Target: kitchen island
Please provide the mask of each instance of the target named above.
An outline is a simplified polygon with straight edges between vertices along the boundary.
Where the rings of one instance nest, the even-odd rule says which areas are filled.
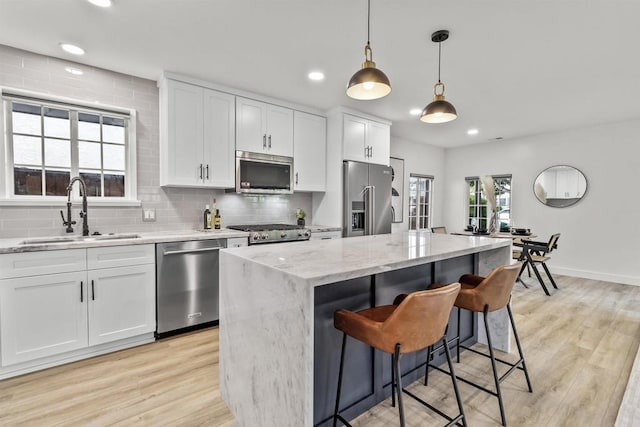
[[[291,243],[222,250],[220,279],[229,285],[220,290],[220,387],[223,398],[240,426],[274,425],[297,426],[326,425],[334,394],[341,334],[333,329],[332,314],[337,307],[357,310],[376,305],[391,303],[396,294],[423,289],[431,282],[453,282],[462,274],[472,272],[485,275],[498,265],[509,264],[511,256],[511,241],[504,239],[442,235],[416,231],[390,234],[321,241]],[[350,418],[383,400],[388,393],[388,359],[372,350],[354,345],[351,369],[353,380],[345,379],[344,405],[351,407],[343,414]],[[508,322],[503,313],[497,312],[490,320],[495,327],[495,347],[507,350],[509,345]],[[462,328],[469,343],[483,338],[473,315]],[[402,369],[413,379],[420,374],[414,370],[425,357],[406,357]]]

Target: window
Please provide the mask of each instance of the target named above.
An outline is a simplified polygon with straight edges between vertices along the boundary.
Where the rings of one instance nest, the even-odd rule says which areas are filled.
[[[430,228],[430,223],[431,191],[432,187],[433,177],[413,174],[410,174],[409,187],[409,230]]]
[[[135,168],[135,112],[121,109],[109,110],[63,102],[57,99],[45,99],[3,92],[6,131],[5,150],[7,157],[4,168],[5,185],[4,198],[16,201],[55,200],[67,196],[67,186],[73,176],[81,176],[85,182],[88,196],[95,201],[131,201],[136,199]]]
[[[467,225],[472,226],[476,226],[481,229],[488,229],[487,218],[488,214],[487,209],[487,201],[478,177],[466,178],[468,189],[468,210]],[[496,194],[496,204],[498,216],[499,228],[507,228],[511,226],[510,206],[511,198],[511,175],[492,176],[494,183],[494,187]]]

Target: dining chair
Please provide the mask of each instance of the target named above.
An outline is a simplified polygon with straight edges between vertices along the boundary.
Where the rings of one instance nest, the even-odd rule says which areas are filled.
[[[432,233],[443,234],[447,234],[447,231],[445,226],[441,226],[437,227],[432,227],[431,230]]]
[[[552,258],[548,255],[555,249],[557,249],[557,243],[560,236],[560,232],[551,236],[548,242],[535,241],[527,239],[523,239],[519,242],[514,242],[513,245],[523,249],[513,251],[513,258],[523,262],[518,278],[522,282],[520,278],[525,268],[531,267],[533,270],[546,295],[550,296],[548,289],[544,282],[536,265],[541,265],[554,288],[558,289],[557,285],[545,263]]]

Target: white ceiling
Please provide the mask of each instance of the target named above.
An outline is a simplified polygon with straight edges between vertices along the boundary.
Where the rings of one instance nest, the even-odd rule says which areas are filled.
[[[114,8],[100,9],[83,0],[0,0],[0,44],[156,80],[166,70],[325,110],[342,105],[392,120],[392,134],[414,141],[449,147],[487,141],[497,137],[509,138],[630,119],[640,117],[640,23],[640,0],[482,0],[371,0],[371,41],[374,62],[389,76],[394,91],[387,97],[373,101],[353,101],[344,94],[347,81],[362,63],[366,34],[366,0],[115,0]],[[450,29],[450,39],[442,44],[442,80],[446,85],[446,98],[456,106],[460,118],[447,124],[423,124],[407,112],[412,108],[423,108],[432,98],[437,75],[437,45],[429,40],[432,32],[439,29]],[[80,45],[88,52],[82,57],[74,57],[59,50],[60,41]],[[308,81],[307,72],[317,69],[324,71],[327,77],[321,84]],[[472,137],[465,133],[471,127],[479,128],[479,134]]]

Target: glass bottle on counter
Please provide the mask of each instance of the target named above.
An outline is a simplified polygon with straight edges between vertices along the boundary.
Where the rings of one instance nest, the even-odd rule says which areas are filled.
[[[210,207],[207,203],[205,206],[203,222],[203,228],[206,230],[210,230],[212,227],[212,213],[210,209]]]
[[[218,230],[221,229],[221,218],[219,213],[219,209],[216,209],[215,212],[214,220],[213,221],[214,225],[214,229]]]

